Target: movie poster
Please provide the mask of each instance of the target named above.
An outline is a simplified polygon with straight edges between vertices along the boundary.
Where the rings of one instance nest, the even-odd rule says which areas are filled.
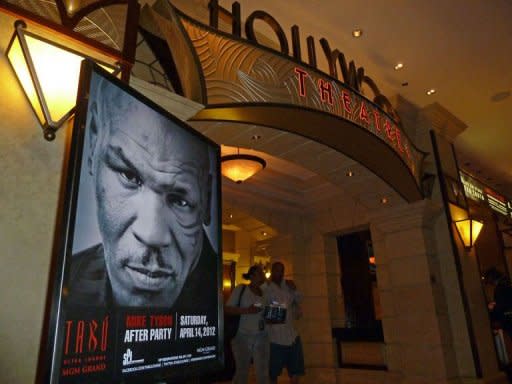
[[[61,242],[55,292],[52,308],[48,346],[51,357],[48,383],[151,382],[205,373],[220,368],[222,359],[220,295],[220,234],[219,147],[177,119],[91,63],[83,62],[79,101],[69,159],[59,238]]]

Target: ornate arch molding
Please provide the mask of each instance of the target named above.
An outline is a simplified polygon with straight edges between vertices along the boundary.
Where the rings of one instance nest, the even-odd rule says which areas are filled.
[[[205,25],[187,16],[176,9],[167,1],[158,1],[152,8],[146,7],[142,11],[141,26],[166,41],[185,96],[207,106],[192,119],[198,121],[222,121],[262,125],[294,133],[326,145],[343,153],[364,165],[388,183],[408,201],[422,200],[421,183],[425,153],[417,149],[403,130],[399,122],[384,109],[358,92],[354,88],[319,70],[283,53]]]

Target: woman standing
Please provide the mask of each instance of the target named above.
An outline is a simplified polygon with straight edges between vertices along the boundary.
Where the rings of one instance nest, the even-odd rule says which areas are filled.
[[[236,366],[235,375],[233,381],[234,384],[246,384],[248,381],[248,376],[251,359],[253,359],[256,376],[258,384],[268,384],[269,354],[269,341],[262,314],[264,300],[261,285],[265,282],[265,277],[261,266],[255,265],[250,267],[247,273],[243,274],[244,279],[251,281],[249,285],[239,285],[235,288],[226,304],[225,310],[227,314],[240,315],[240,321],[238,331],[231,343]]]

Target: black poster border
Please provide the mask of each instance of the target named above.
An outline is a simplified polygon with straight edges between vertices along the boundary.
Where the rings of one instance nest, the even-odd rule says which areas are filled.
[[[114,371],[114,376],[87,378],[77,378],[76,383],[153,383],[158,380],[177,379],[181,380],[187,377],[198,376],[222,369],[224,362],[222,294],[221,217],[220,146],[185,123],[143,95],[136,91],[89,60],[82,61],[77,98],[76,112],[72,129],[66,130],[66,136],[58,204],[49,274],[35,382],[39,384],[45,383],[56,384],[62,382],[60,374],[64,336],[63,295],[64,283],[69,272],[75,221],[77,213],[78,196],[85,135],[91,83],[93,73],[105,78],[124,91],[199,139],[205,141],[218,160],[215,177],[217,178],[216,187],[212,204],[217,204],[216,226],[217,246],[214,250],[217,254],[216,262],[216,294],[217,300],[216,317],[217,327],[215,341],[216,357],[199,363],[179,365],[175,367],[157,369],[122,377]]]

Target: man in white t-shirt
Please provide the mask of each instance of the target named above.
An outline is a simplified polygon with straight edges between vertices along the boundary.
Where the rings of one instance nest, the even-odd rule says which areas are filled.
[[[286,316],[283,323],[270,323],[268,327],[270,342],[270,351],[269,374],[271,383],[277,383],[277,378],[281,373],[283,368],[286,367],[291,384],[295,384],[299,382],[299,377],[305,374],[303,354],[301,340],[293,324],[294,317],[300,315],[299,303],[301,299],[301,295],[297,290],[295,283],[291,280],[284,280],[284,274],[285,268],[281,262],[275,262],[272,266],[270,281],[264,290],[265,296],[265,301],[267,305],[277,305],[286,308]]]

